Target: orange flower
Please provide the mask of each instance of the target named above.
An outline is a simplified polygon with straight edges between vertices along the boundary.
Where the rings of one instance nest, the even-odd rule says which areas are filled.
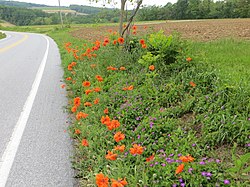
[[[131,28],[134,30],[138,29],[137,28],[137,26],[135,25]]]
[[[146,162],[150,162],[154,160],[155,157],[154,154],[150,156],[151,157],[146,158]]]
[[[103,80],[103,79],[100,75],[96,75],[96,79],[100,82],[104,81]]]
[[[84,106],[88,106],[91,107],[93,105],[89,102],[85,102],[84,105]]]
[[[94,104],[98,104],[100,99],[98,98],[97,98],[94,100]]]
[[[71,109],[72,113],[75,113],[77,110],[77,106],[73,106]]]
[[[183,162],[193,162],[194,160],[194,158],[192,156],[188,155],[186,156],[182,156],[178,158]]]
[[[72,64],[69,64],[68,66],[68,70],[70,71],[74,70],[71,68],[73,68]]]
[[[75,129],[75,134],[79,135],[80,133],[81,135],[81,131],[79,129]]]
[[[129,89],[126,87],[123,88],[124,92],[125,91]]]
[[[119,131],[120,132],[117,132],[114,136],[114,138],[116,142],[123,141],[121,140],[125,139],[125,135],[123,134]]]
[[[117,158],[117,154],[114,154],[110,151],[108,151],[108,154],[104,157],[108,160],[116,160]]]
[[[143,147],[136,144],[133,144],[133,148],[130,148],[130,152],[132,155],[141,154],[142,154],[144,150],[143,151]]]
[[[153,71],[154,69],[155,71],[155,66],[154,65],[150,65],[149,68],[149,70]]]
[[[81,112],[80,112],[76,115],[76,119],[79,120],[82,118],[87,118],[88,114]]]
[[[87,95],[93,91],[91,90],[89,90],[89,89],[85,91],[86,96]]]
[[[95,43],[96,46],[100,46],[101,42],[97,40]]]
[[[61,88],[64,89],[66,85],[64,83],[63,85],[62,83]]]
[[[106,68],[108,69],[106,70],[117,70],[117,68],[110,66]]]
[[[145,40],[144,39],[140,39],[140,41],[139,41],[141,45],[145,44]]]
[[[101,121],[102,124],[107,124],[111,121],[110,120],[109,116],[106,115],[106,117],[102,116]]]
[[[78,64],[76,62],[72,62],[71,64],[72,66],[76,66]]]
[[[117,40],[114,40],[113,43],[115,46],[117,44]]]
[[[118,39],[118,43],[123,44],[124,42],[124,38],[120,37]]]
[[[128,184],[125,178],[123,181],[122,179],[114,180],[116,179],[111,179],[112,182],[111,187],[123,187],[127,185]]]
[[[184,164],[180,164],[176,169],[175,174],[178,174],[182,172],[184,168]]]
[[[120,125],[119,121],[117,120],[112,120],[111,122],[111,126],[114,128],[118,128]]]
[[[124,67],[120,67],[121,72],[122,71],[126,70],[126,68]]]
[[[92,84],[88,81],[85,81],[81,84],[85,87],[88,87]]]
[[[114,150],[119,151],[122,153],[122,151],[123,153],[125,149],[125,145],[120,145],[122,146],[119,145],[117,146],[116,147],[115,145]]]
[[[91,64],[91,66],[90,64],[91,68],[95,68],[96,66],[96,64]]]
[[[147,45],[146,44],[142,44],[142,48],[145,48],[143,49],[147,48]]]
[[[187,58],[186,59],[187,63],[188,62],[192,61],[192,59],[193,58],[189,57]]]
[[[101,88],[97,87],[92,90],[95,92],[100,92],[101,90]]]
[[[196,87],[196,84],[192,81],[189,82],[189,83],[192,87]]]
[[[80,107],[81,102],[81,98],[80,97],[76,97],[75,99],[74,97],[74,105],[78,107],[79,105]]]
[[[96,183],[98,187],[108,187],[109,185],[109,181],[108,183],[109,179],[106,175],[105,177],[102,173],[100,173],[96,175]]]
[[[89,146],[89,144],[87,140],[86,139],[82,139],[82,146]]]
[[[69,81],[73,79],[71,77],[67,77],[66,80]]]
[[[107,107],[105,110],[104,108],[104,114],[108,114],[109,112]]]
[[[138,33],[135,31],[133,31],[132,34],[136,35]]]
[[[108,44],[109,43],[109,39],[107,38],[105,38],[104,41],[104,43]]]
[[[131,85],[126,89],[129,90],[133,90],[134,86],[133,88],[133,85]]]

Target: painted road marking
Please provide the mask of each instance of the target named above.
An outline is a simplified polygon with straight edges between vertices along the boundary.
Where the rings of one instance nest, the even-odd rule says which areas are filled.
[[[19,146],[22,137],[29,117],[35,98],[40,84],[45,67],[47,61],[49,48],[49,41],[47,37],[43,36],[46,40],[47,44],[47,47],[45,53],[38,70],[34,81],[31,90],[23,108],[23,109],[15,126],[14,130],[1,159],[0,162],[0,187],[5,187],[12,166]]]
[[[28,37],[28,36],[26,33],[23,38],[20,40],[10,45],[3,48],[0,48],[0,53],[3,52],[4,52],[20,44],[25,41]]]

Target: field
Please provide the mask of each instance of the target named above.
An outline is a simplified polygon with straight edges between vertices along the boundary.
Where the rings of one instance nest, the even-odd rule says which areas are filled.
[[[32,9],[39,9],[47,13],[56,13],[60,12],[60,9],[62,13],[66,14],[81,15],[88,15],[86,14],[77,12],[74,10],[72,10],[67,7],[61,7],[61,9],[58,7],[36,7]]]

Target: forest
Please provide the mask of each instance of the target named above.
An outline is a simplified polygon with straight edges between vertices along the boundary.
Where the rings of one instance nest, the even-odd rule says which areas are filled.
[[[137,15],[135,19],[137,21],[166,20],[197,19],[208,19],[231,18],[250,18],[250,0],[226,0],[222,1],[204,0],[179,0],[175,3],[168,3],[164,6],[146,6],[141,8]],[[16,25],[43,25],[58,24],[60,21],[58,13],[49,14],[42,11],[42,9],[35,9],[31,8],[29,3],[26,3],[28,8],[24,8],[25,3],[17,3],[9,2],[6,7],[6,1],[0,1],[0,19],[4,20]],[[63,18],[66,24],[74,24],[97,23],[109,23],[107,22],[115,23],[119,21],[119,9],[100,8],[78,5],[71,5],[67,8],[82,13],[89,14],[87,15],[83,15],[63,14]],[[131,14],[132,10],[128,10],[126,14],[127,15]],[[43,5],[38,5],[36,6],[40,7]]]

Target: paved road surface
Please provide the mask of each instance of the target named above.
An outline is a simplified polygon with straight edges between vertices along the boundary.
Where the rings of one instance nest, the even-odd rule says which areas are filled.
[[[63,108],[67,103],[65,91],[60,88],[63,73],[60,64],[60,56],[55,42],[50,38],[42,35],[25,33],[6,32],[8,37],[0,41],[0,187],[69,187],[74,186],[73,171],[71,168],[70,157],[72,155],[70,139],[65,131],[67,128],[66,120],[67,116]]]

